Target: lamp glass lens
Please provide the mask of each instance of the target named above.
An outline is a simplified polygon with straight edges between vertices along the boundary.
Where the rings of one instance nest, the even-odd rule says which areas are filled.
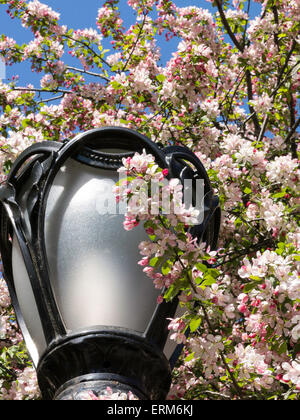
[[[24,319],[25,324],[29,334],[29,338],[25,333],[24,336],[28,350],[35,365],[37,365],[38,359],[46,348],[46,343],[39,315],[33,292],[31,286],[30,281],[24,262],[20,247],[15,235],[13,239],[12,256],[12,262],[14,282],[16,293],[18,299],[20,310]]]
[[[141,266],[136,263],[142,258],[138,248],[140,242],[148,239],[142,224],[127,232],[123,226],[125,208],[124,204],[117,205],[112,189],[119,179],[118,172],[89,166],[69,158],[66,163],[59,171],[54,180],[48,196],[45,215],[45,238],[47,259],[51,285],[59,311],[68,333],[103,326],[130,329],[141,333],[145,333],[157,305],[158,290],[154,288],[153,283],[143,272]],[[21,312],[29,334],[27,346],[35,365],[47,347],[40,318],[32,289],[18,242],[14,236],[13,240],[12,261],[15,286]],[[23,213],[25,234],[30,237],[31,232],[27,207],[27,201],[31,186],[26,182],[20,191],[19,202]],[[177,343],[170,339],[170,334],[164,349],[165,354],[169,359]]]
[[[128,328],[143,333],[146,329],[157,304],[158,291],[154,288],[151,280],[146,277],[137,263],[141,258],[137,245],[147,238],[142,224],[128,233],[123,226],[124,214],[120,214],[112,188],[119,179],[119,172],[87,166],[70,158],[56,176],[47,201],[45,231],[46,247],[51,283],[60,313],[67,329],[71,331],[101,325]]]

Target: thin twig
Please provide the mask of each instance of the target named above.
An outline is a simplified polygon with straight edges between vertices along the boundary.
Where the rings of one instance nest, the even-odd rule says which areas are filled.
[[[274,20],[277,27],[279,24],[279,19],[277,7],[274,5],[272,8],[273,13],[274,17]],[[274,35],[274,41],[277,46],[278,52],[280,49],[279,40],[277,32],[275,30]]]
[[[237,382],[232,372],[227,363],[224,355],[222,351],[219,351],[222,361],[231,379],[235,389],[241,399],[242,399],[242,395],[243,397],[242,391]],[[204,315],[205,320],[207,324],[212,335],[215,335],[215,331],[210,322],[205,306],[201,303],[200,302],[200,307],[202,308]]]
[[[60,89],[50,89],[48,90],[35,88],[21,87],[14,87],[13,90],[16,91],[34,92],[43,93],[61,93],[68,94],[72,93],[71,91]]]
[[[15,372],[10,369],[6,368],[2,362],[0,360],[0,369],[4,370],[9,376],[10,374],[15,381],[17,378],[17,374],[16,376]]]
[[[72,70],[89,75],[96,77],[98,77],[104,80],[108,81],[111,80],[107,77],[101,74],[100,74],[86,70],[78,68],[71,66],[67,66],[66,69],[68,70]]]
[[[222,262],[213,265],[213,268],[217,268],[224,265],[241,258],[242,257],[262,248],[264,246],[272,246],[274,243],[273,239],[269,238],[265,240],[260,242],[259,242],[255,245],[249,248],[245,248],[242,252],[236,253],[233,252],[224,256]],[[229,260],[225,260],[226,258],[231,256],[233,253],[234,257],[227,259]]]
[[[65,96],[64,92],[62,95],[47,99],[39,101],[40,102],[37,102],[38,105],[42,103],[46,103],[57,100],[61,99]]]
[[[231,400],[231,396],[230,396],[217,392],[210,391],[206,390],[201,390],[201,393],[207,394],[208,396],[211,395],[213,397],[219,397],[221,399],[227,400]],[[215,401],[215,398],[214,399]]]
[[[223,24],[227,32],[234,44],[238,49],[241,53],[242,52],[244,51],[244,47],[240,44],[232,31],[224,13],[223,8],[222,10],[222,5],[220,0],[216,0],[216,4],[221,18]]]
[[[280,82],[281,78],[285,71],[292,54],[297,44],[296,40],[294,39],[293,38],[293,42],[290,50],[286,57],[285,63],[284,64],[279,75],[277,81],[277,85]]]
[[[127,59],[122,69],[122,72],[124,72],[132,56],[132,55],[136,48],[140,38],[145,24],[146,18],[146,16],[148,15],[144,14],[144,18],[142,23],[139,28],[139,32],[136,38],[135,42]]]
[[[253,99],[253,92],[252,85],[251,74],[249,70],[247,68],[246,73],[247,91],[248,95],[248,99],[251,100]],[[249,109],[251,113],[252,115],[253,113],[253,121],[255,128],[255,132],[257,136],[259,135],[261,128],[260,130],[260,126],[258,118],[256,112],[252,106],[253,105],[249,105]]]
[[[64,34],[62,36],[72,41],[73,42],[80,44],[84,46],[90,51],[98,58],[99,58],[102,63],[106,65],[110,68],[112,68],[111,67],[106,60],[104,60],[102,56],[96,53],[90,46],[90,45],[82,41],[73,39],[71,36]]]
[[[222,8],[222,5],[220,0],[216,0],[216,4],[223,24],[226,30],[232,41],[237,48],[242,54],[244,51],[244,45],[241,45],[232,31],[226,17]],[[250,100],[254,99],[253,98],[253,93],[251,75],[251,74],[248,68],[246,71],[246,78],[248,98]],[[256,113],[254,109],[250,104],[249,106],[250,112],[251,112],[255,128],[255,132],[257,136],[258,136],[261,130],[258,118]]]
[[[269,116],[270,115],[266,114],[260,131],[257,141],[260,142],[262,139],[266,130],[266,129],[268,122]]]
[[[297,158],[297,147],[295,139],[293,139],[294,133],[295,135],[296,130],[300,124],[300,116],[295,122],[288,134],[284,140],[285,143],[287,143],[291,142],[292,156],[293,158]]]

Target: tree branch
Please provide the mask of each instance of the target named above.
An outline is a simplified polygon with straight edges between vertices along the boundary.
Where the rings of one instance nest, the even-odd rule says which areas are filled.
[[[237,253],[233,252],[224,256],[222,262],[213,265],[212,268],[217,268],[224,265],[241,258],[242,257],[260,249],[266,246],[270,247],[274,246],[274,240],[270,238],[265,239],[259,242],[253,246],[248,248],[244,248],[242,251]],[[227,257],[230,257],[227,261],[226,259]],[[232,253],[233,255],[231,258]]]
[[[282,77],[285,71],[292,54],[297,44],[296,40],[294,39],[293,38],[293,42],[290,50],[286,57],[285,63],[284,64],[278,77],[277,81],[277,85],[279,84]]]
[[[300,65],[300,61],[297,61],[290,69],[286,74],[284,79],[280,80],[283,74],[282,70],[281,73],[282,74],[278,76],[278,82],[274,90],[271,94],[271,97],[274,97],[281,86],[286,82],[288,78],[296,67]]]
[[[222,10],[222,5],[220,0],[215,0],[215,2],[217,6],[223,25],[234,44],[238,49],[241,52],[245,51],[244,50],[244,46],[241,45],[232,31],[224,13],[223,8]]]
[[[72,93],[71,91],[60,89],[50,89],[48,90],[35,88],[21,87],[15,87],[11,90],[18,91],[32,92],[45,93],[61,93],[68,94]]]
[[[268,114],[267,114],[264,119],[259,135],[257,140],[259,143],[262,139],[266,130],[267,124],[268,124],[269,116]]]
[[[241,53],[245,52],[244,51],[244,45],[241,45],[232,31],[222,8],[221,0],[215,0],[223,25],[235,46],[236,46]],[[251,100],[253,99],[253,95],[251,75],[250,71],[247,68],[246,73],[246,79],[247,85],[248,99]],[[255,128],[255,132],[258,137],[260,132],[261,131],[259,121],[257,117],[256,113],[253,107],[249,105],[250,112],[251,112]]]
[[[112,68],[111,67],[106,60],[103,59],[103,57],[95,52],[90,46],[90,45],[80,40],[76,40],[71,37],[71,36],[64,34],[63,33],[63,37],[64,37],[72,41],[73,42],[80,44],[87,48],[93,55],[100,59],[101,62],[106,65],[110,68]]]
[[[300,124],[300,116],[295,122],[291,128],[290,132],[289,132],[284,141],[286,143],[290,143],[291,145],[292,156],[295,160],[297,157],[297,146],[295,138],[293,137],[296,131],[296,130]]]
[[[65,96],[64,92],[63,94],[55,97],[39,101],[38,103],[37,101],[37,104],[46,103],[61,99]]]
[[[224,355],[222,351],[220,350],[219,349],[219,353],[221,357],[223,364],[229,375],[232,381],[234,387],[237,393],[242,400],[243,398],[243,396],[242,391],[237,382],[232,372],[227,363]],[[200,302],[200,307],[202,308],[204,315],[205,320],[208,326],[210,331],[213,336],[215,335],[215,331],[210,322],[205,306],[201,303]]]
[[[142,33],[145,23],[147,14],[144,14],[144,18],[142,23],[139,28],[139,32],[137,36],[134,44],[126,61],[122,69],[122,72],[125,71],[126,68],[131,58],[133,53],[135,50]]]
[[[277,7],[274,5],[272,8],[273,13],[274,17],[274,20],[277,27],[279,24],[279,19]],[[274,41],[277,46],[278,52],[280,48],[279,44],[279,40],[277,32],[274,32]]]
[[[67,66],[66,69],[68,70],[72,70],[89,75],[96,77],[98,77],[104,80],[109,81],[110,79],[103,75],[93,72],[87,70],[81,69],[71,66]]]
[[[260,125],[256,112],[252,106],[253,105],[249,105],[249,109],[251,113],[252,116],[255,129],[256,136],[259,136],[259,134],[261,130]],[[249,70],[247,68],[246,73],[246,80],[247,86],[248,100],[253,100],[253,92],[252,85],[251,74]]]
[[[222,10],[222,5],[220,0],[215,0],[220,16],[223,24],[227,32],[234,44],[239,50],[241,52],[245,51],[244,50],[243,46],[241,46],[231,29],[229,24],[224,13],[223,8]]]

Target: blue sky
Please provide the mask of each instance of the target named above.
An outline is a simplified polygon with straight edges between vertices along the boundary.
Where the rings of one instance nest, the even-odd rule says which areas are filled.
[[[96,18],[98,9],[103,6],[104,0],[39,0],[49,6],[54,10],[60,13],[60,24],[66,25],[70,28],[76,29],[91,28],[96,28]],[[18,19],[11,19],[6,12],[7,7],[4,5],[0,5],[0,35],[4,34],[15,39],[18,43],[22,44],[33,39],[31,31],[22,27]],[[20,76],[18,84],[22,86],[31,83],[35,85],[39,84],[40,75],[33,74],[28,63],[22,63],[11,67],[7,67],[5,73],[6,77],[3,81],[8,82],[15,74]],[[125,27],[127,28],[136,21],[134,11],[128,5],[126,0],[120,0],[119,7],[121,16],[124,22]],[[162,41],[161,45],[162,56],[165,64],[171,56],[172,51],[176,50],[178,39],[168,43]],[[198,6],[211,9],[211,5],[205,0],[176,0],[175,3],[178,7],[184,7],[198,4]],[[111,45],[107,43],[104,49],[111,49]],[[70,60],[69,56],[64,58],[66,61]],[[78,62],[75,63],[78,67]]]
[[[54,10],[61,14],[61,18],[60,23],[64,24],[71,28],[83,28],[96,27],[95,21],[98,9],[103,5],[104,0],[88,0],[84,1],[80,0],[42,0],[40,1],[50,6]],[[7,16],[5,5],[0,5],[0,33],[6,33],[10,36],[15,36],[21,33],[17,27],[18,25]],[[124,20],[126,27],[135,22],[135,19],[133,11],[127,4],[127,0],[120,0],[119,7],[122,19]],[[185,7],[193,5],[212,10],[211,5],[207,0],[174,0],[174,3],[179,7]],[[30,39],[30,35],[25,38]]]
[[[60,24],[66,25],[70,28],[77,29],[89,28],[91,27],[96,28],[96,18],[98,9],[103,5],[104,0],[88,0],[84,1],[80,0],[42,0],[40,1],[48,5],[54,10],[60,13]],[[18,19],[13,20],[6,14],[6,5],[0,5],[0,34],[4,34],[15,39],[20,44],[27,42],[33,39],[31,31],[23,28]],[[13,76],[18,74],[20,77],[19,85],[25,86],[28,83],[36,84],[40,77],[38,77],[32,73],[27,63],[6,68],[6,76],[5,83]],[[135,17],[134,12],[127,4],[127,0],[120,0],[119,7],[121,16],[124,22],[126,28],[135,22]],[[164,65],[171,56],[172,52],[176,50],[178,39],[174,39],[170,42],[165,42],[163,36],[158,46],[161,46],[162,60]],[[205,0],[173,0],[178,7],[185,7],[194,5],[200,7],[213,11],[214,10],[209,2]],[[108,44],[103,46],[108,49],[111,46]]]

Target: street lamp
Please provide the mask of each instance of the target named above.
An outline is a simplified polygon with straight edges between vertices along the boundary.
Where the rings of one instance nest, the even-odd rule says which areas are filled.
[[[204,180],[204,221],[190,230],[193,235],[213,248],[217,242],[220,220],[219,200],[213,194],[207,174],[199,159],[185,147],[173,146],[163,148],[135,131],[118,127],[106,127],[88,131],[62,143],[46,142],[35,144],[24,151],[14,163],[6,182],[0,187],[0,247],[4,271],[18,322],[37,372],[39,386],[44,399],[73,399],[83,390],[92,390],[99,393],[107,386],[125,391],[131,390],[139,399],[164,399],[170,387],[171,371],[178,351],[168,338],[168,318],[175,315],[178,300],[157,304],[158,292],[136,263],[139,259],[138,244],[147,237],[142,225],[130,232],[123,230],[123,214],[103,211],[112,194],[112,187],[118,180],[118,169],[122,164],[122,159],[144,150],[153,155],[161,169],[167,168],[172,178]]]

